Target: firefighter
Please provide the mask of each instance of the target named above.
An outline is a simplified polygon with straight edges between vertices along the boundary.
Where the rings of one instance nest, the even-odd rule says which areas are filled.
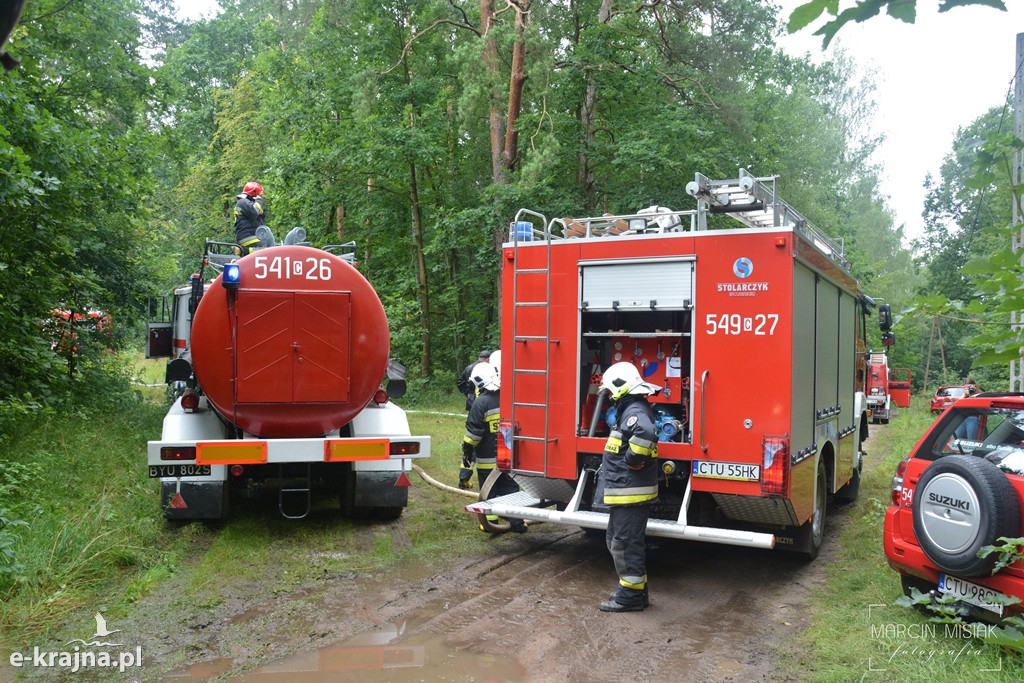
[[[485,480],[496,467],[499,430],[500,379],[494,366],[487,361],[478,363],[471,369],[470,378],[476,387],[478,393],[472,404],[466,423],[466,431],[462,447],[463,453],[462,469],[469,469],[475,461],[479,486],[482,490]],[[502,472],[490,491],[493,497],[514,493],[520,489],[507,473]],[[511,531],[518,533],[526,532],[527,528],[523,520],[513,519],[510,522]],[[490,521],[497,522],[498,516],[487,516]]]
[[[635,366],[627,361],[612,364],[604,373],[599,389],[608,392],[616,408],[615,424],[605,445],[597,490],[603,492],[603,503],[610,508],[606,540],[619,580],[618,589],[600,604],[600,610],[608,612],[641,611],[649,605],[645,539],[650,510],[658,495],[657,435],[653,412],[647,397],[660,391],[660,387],[644,382]]]
[[[469,412],[477,393],[475,386],[470,376],[474,367],[479,363],[488,363],[492,352],[486,349],[480,351],[477,360],[469,364],[457,378],[456,385],[458,389],[466,398],[466,411]]]
[[[258,182],[249,182],[243,187],[243,192],[237,195],[238,200],[234,210],[235,226],[235,241],[241,247],[242,255],[247,254],[260,245],[260,241],[256,234],[257,229],[264,224],[265,200],[262,196],[263,189]]]

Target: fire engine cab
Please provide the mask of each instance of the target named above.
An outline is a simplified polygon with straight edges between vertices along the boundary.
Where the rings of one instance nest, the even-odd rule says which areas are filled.
[[[763,548],[785,548],[813,559],[822,544],[827,499],[852,501],[858,493],[868,410],[864,395],[866,318],[875,305],[852,277],[842,241],[828,237],[777,195],[777,177],[758,178],[741,169],[737,179],[713,180],[698,173],[686,189],[697,201],[697,210],[673,211],[659,207],[630,215],[551,219],[525,208],[517,213],[502,255],[501,416],[498,463],[520,485],[520,492],[490,499],[488,484],[467,512],[607,529],[607,512],[593,494],[613,408],[597,390],[603,369],[621,360],[634,363],[646,381],[663,387],[651,400],[659,427],[660,493],[646,531],[650,535]]]

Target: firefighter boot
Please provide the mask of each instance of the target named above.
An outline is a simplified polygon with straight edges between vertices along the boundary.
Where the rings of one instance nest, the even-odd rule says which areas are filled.
[[[643,593],[643,607],[646,608],[650,606],[649,593],[649,584],[644,586]],[[610,601],[615,601],[618,595],[618,591],[609,594],[608,599]]]
[[[618,612],[641,611],[645,609],[649,603],[648,592],[647,594],[646,585],[644,590],[637,590],[625,588],[620,586],[618,590],[609,597],[609,599],[601,603],[599,607],[601,611],[610,612]]]

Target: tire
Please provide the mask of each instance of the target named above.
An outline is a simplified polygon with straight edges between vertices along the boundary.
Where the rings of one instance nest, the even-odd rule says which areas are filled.
[[[389,521],[397,520],[402,515],[404,508],[401,506],[377,506],[369,508],[370,514],[373,518],[380,520]]]
[[[834,493],[833,500],[838,503],[847,504],[854,502],[857,498],[859,494],[859,489],[861,481],[861,468],[859,467],[853,470],[853,474],[849,482],[847,483]]]
[[[925,555],[940,569],[951,574],[969,577],[990,575],[997,557],[978,558],[977,553],[983,546],[994,544],[999,537],[1018,537],[1020,533],[1020,507],[1013,485],[995,465],[981,458],[965,455],[950,455],[937,460],[926,468],[917,485],[912,506],[914,532]]]
[[[827,487],[825,467],[824,461],[819,458],[816,477],[816,489],[814,509],[811,519],[799,527],[794,537],[793,551],[797,556],[806,561],[813,561],[819,553],[824,538],[826,515]]]

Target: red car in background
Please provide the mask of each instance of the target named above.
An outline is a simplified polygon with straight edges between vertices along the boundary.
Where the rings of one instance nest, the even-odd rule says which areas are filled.
[[[977,393],[981,390],[974,385],[950,385],[939,387],[936,392],[931,401],[931,410],[932,414],[937,414],[942,412],[951,405],[957,401],[973,393]]]
[[[925,594],[952,596],[964,613],[993,622],[1005,615],[1024,612],[1024,603],[1005,606],[1006,596],[1024,600],[1024,565],[1019,559],[994,573],[997,557],[996,553],[980,559],[977,552],[987,545],[998,545],[999,537],[1018,538],[1024,525],[1024,394],[981,393],[958,400],[943,416],[936,420],[904,461],[899,462],[892,484],[892,498],[884,520],[884,551],[890,566],[900,574],[903,591],[909,596],[913,587]]]

